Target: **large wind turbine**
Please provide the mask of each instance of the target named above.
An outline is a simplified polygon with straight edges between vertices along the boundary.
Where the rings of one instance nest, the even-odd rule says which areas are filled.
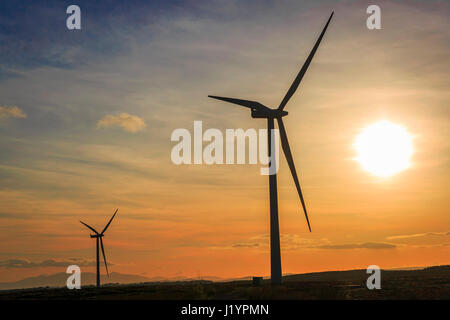
[[[278,123],[282,147],[285,156],[296,186],[310,232],[311,230],[305,203],[300,186],[295,167],[282,118],[288,114],[284,109],[289,100],[295,92],[308,68],[333,16],[334,12],[332,12],[326,24],[309,55],[285,96],[277,109],[273,109],[265,106],[258,102],[238,99],[214,96],[208,97],[247,107],[251,109],[251,116],[254,118],[267,118],[268,124],[268,154],[271,155],[271,167],[275,168],[275,156],[272,154],[271,147],[274,143],[275,138],[271,131],[274,129],[274,118]],[[282,280],[279,227],[278,217],[277,184],[276,173],[269,174],[270,206],[270,227],[271,249],[271,278],[272,284],[281,284]]]
[[[81,221],[80,222],[95,233],[93,236],[91,233],[90,237],[96,239],[96,275],[97,275],[96,279],[96,283],[97,287],[100,287],[100,265],[99,248],[99,244],[101,247],[102,253],[105,266],[108,277],[109,275],[108,268],[105,254],[103,242],[102,238],[103,238],[105,232],[111,223],[115,216],[118,210],[117,208],[116,210],[111,218],[107,224],[104,228],[101,233],[99,233],[92,227],[85,223]]]

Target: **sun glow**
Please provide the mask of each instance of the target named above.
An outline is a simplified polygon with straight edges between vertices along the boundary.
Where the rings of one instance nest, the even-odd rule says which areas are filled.
[[[413,152],[412,137],[404,127],[398,125],[388,121],[382,120],[364,129],[357,137],[355,141],[354,146],[358,153],[357,159],[365,170],[375,175],[382,177],[387,177],[410,167],[410,158]]]

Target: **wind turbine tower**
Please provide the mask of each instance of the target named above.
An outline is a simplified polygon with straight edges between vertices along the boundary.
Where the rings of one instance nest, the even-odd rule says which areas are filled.
[[[101,249],[105,266],[107,274],[109,277],[108,267],[105,254],[103,242],[103,237],[105,232],[108,228],[115,216],[118,210],[117,208],[116,210],[111,218],[107,224],[104,228],[101,233],[99,233],[92,227],[85,223],[81,221],[80,222],[92,231],[95,233],[90,235],[90,237],[96,239],[96,283],[97,287],[100,287],[100,264],[99,247],[101,247]]]
[[[267,119],[268,129],[268,153],[271,158],[271,162],[270,167],[276,168],[274,163],[275,157],[272,153],[271,146],[275,144],[275,138],[273,133],[275,118],[277,121],[280,133],[282,148],[290,169],[304,212],[310,233],[311,229],[305,203],[300,186],[292,156],[284,124],[282,118],[288,115],[288,111],[283,111],[286,105],[297,89],[315,54],[333,16],[334,12],[332,12],[327,22],[310,53],[282,101],[277,109],[272,109],[258,102],[246,100],[215,96],[208,96],[208,97],[243,106],[251,109],[251,116],[254,118],[260,118]],[[281,284],[282,280],[279,227],[276,172],[269,175],[270,207],[270,230],[271,252],[271,278],[272,284]]]

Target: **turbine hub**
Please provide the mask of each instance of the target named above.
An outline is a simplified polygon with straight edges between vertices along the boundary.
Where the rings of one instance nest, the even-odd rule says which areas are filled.
[[[251,110],[251,114],[252,118],[274,118],[283,117],[289,114],[287,113],[289,112],[285,111],[276,109],[271,109],[267,108],[267,109],[260,110],[254,109]]]
[[[101,238],[105,235],[101,234],[97,234],[99,235],[90,235],[91,238]]]

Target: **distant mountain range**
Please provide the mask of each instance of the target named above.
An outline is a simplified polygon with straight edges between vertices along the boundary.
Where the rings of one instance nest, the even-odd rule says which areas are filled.
[[[61,287],[66,286],[66,282],[70,274],[64,273],[55,273],[57,274],[45,275],[41,275],[27,278],[14,282],[6,282],[0,283],[0,290],[45,287]],[[149,281],[149,278],[136,275],[123,274],[114,272],[110,274],[110,278],[102,275],[101,280],[102,283],[133,283]],[[96,281],[96,277],[95,273],[89,273],[85,272],[81,274],[81,286],[93,285]]]
[[[112,272],[109,278],[102,274],[101,279],[101,284],[124,284],[154,282],[169,282],[203,280],[210,281],[234,281],[251,280],[253,277],[246,277],[231,279],[227,279],[216,277],[203,277],[199,278],[177,277],[170,278],[158,277],[148,277],[136,275]],[[41,275],[27,278],[14,282],[6,282],[0,283],[0,290],[5,290],[44,287],[65,287],[67,279],[70,275],[66,273],[57,273],[49,275]],[[365,269],[358,270],[333,271],[299,274],[287,274],[283,276],[284,281],[326,281],[339,280],[366,279],[368,276]],[[403,275],[415,273],[418,275],[426,274],[431,276],[434,272],[450,274],[450,266],[435,266],[437,267],[417,268],[410,268],[383,270],[383,277],[397,277]],[[84,286],[94,285],[96,281],[96,277],[95,273],[82,273],[81,278],[81,285]]]
[[[41,275],[27,278],[14,282],[0,282],[0,290],[21,289],[26,288],[49,287],[66,287],[66,282],[70,274],[64,273],[55,273],[57,274],[45,275]],[[167,282],[186,281],[199,280],[199,278],[177,277],[170,278],[158,277],[148,277],[137,275],[117,273],[118,272],[112,272],[108,278],[106,275],[101,275],[101,283],[104,284],[118,284],[116,283],[124,284],[150,282]],[[84,272],[81,275],[81,286],[95,285],[96,281],[96,273]],[[218,277],[205,277],[202,280],[216,281],[225,280]]]

